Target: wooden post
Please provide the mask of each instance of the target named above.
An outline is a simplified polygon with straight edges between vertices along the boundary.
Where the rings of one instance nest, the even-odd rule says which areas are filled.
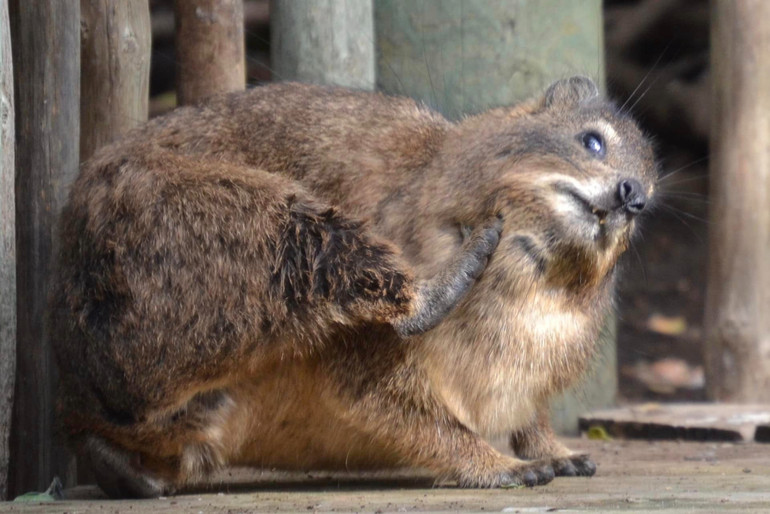
[[[709,272],[706,308],[706,364],[707,392],[712,399],[742,402],[770,402],[770,3],[763,0],[717,0],[712,3],[711,58],[713,89],[711,140],[711,210]]]
[[[13,72],[11,53],[10,31],[7,0],[0,0],[0,502],[8,499],[8,486],[9,438],[11,427],[11,416],[13,403],[16,356],[16,271],[14,165],[14,121]]]
[[[72,459],[56,439],[54,422],[55,372],[51,341],[55,334],[48,334],[45,319],[56,218],[65,199],[67,186],[78,171],[80,67],[80,10],[78,1],[48,1],[10,0],[10,12],[12,44],[16,113],[16,217],[17,267],[17,370],[11,439],[10,496],[32,490],[45,490],[55,475],[68,484],[72,476]]]
[[[180,105],[195,103],[214,94],[243,89],[245,85],[245,66],[243,0],[174,0],[176,30],[175,41],[177,53],[177,100]]]
[[[304,2],[292,2],[273,0],[270,7],[271,35],[271,63],[276,80],[292,80],[320,84],[329,84],[367,90],[375,88],[374,27],[372,0],[328,0]]]
[[[80,159],[85,162],[98,148],[113,141],[130,129],[147,120],[148,115],[151,32],[149,4],[147,0],[80,0],[81,14],[81,34]],[[89,470],[78,460],[78,483],[93,482],[93,477]]]
[[[149,5],[147,0],[80,0],[81,14],[81,91],[80,112],[81,118],[80,157],[83,162],[90,157],[96,149],[112,141],[129,129],[145,121],[148,114],[150,54],[151,38]]]
[[[493,1],[429,0],[406,2],[395,0],[376,0],[374,9],[377,40],[377,83],[379,88],[389,93],[406,95],[423,101],[452,118],[496,106],[512,104],[541,92],[553,81],[576,74],[589,75],[601,85],[604,79],[602,11],[601,0],[503,0]],[[600,341],[600,350],[587,382],[575,391],[555,401],[552,418],[556,430],[573,433],[578,429],[578,416],[582,410],[609,406],[614,403],[617,389],[617,366],[614,334],[615,320],[611,318]]]

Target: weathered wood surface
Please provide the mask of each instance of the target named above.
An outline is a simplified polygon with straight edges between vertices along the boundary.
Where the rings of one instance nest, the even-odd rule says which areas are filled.
[[[113,512],[149,513],[232,512],[580,512],[654,512],[658,514],[694,512],[770,512],[770,445],[749,444],[569,440],[568,447],[592,454],[598,465],[597,474],[591,478],[558,477],[548,485],[529,489],[465,489],[433,487],[431,481],[403,473],[391,479],[371,479],[362,474],[348,473],[346,478],[322,473],[300,473],[291,475],[265,471],[228,470],[212,490],[153,500],[125,501],[108,501],[93,487],[67,491],[71,500],[50,504],[0,504],[0,512],[30,513],[75,512],[83,514]]]
[[[81,121],[80,154],[81,161],[88,159],[96,149],[114,140],[119,136],[147,119],[149,96],[150,51],[151,41],[149,4],[147,0],[80,0],[81,14],[81,92],[80,109]]]
[[[588,413],[580,417],[580,430],[585,432],[594,427],[602,427],[610,437],[634,439],[708,441],[753,441],[763,424],[770,424],[770,404],[699,404],[647,404]]]
[[[8,440],[10,434],[14,387],[16,356],[16,271],[14,165],[15,161],[14,136],[15,132],[14,121],[13,74],[8,8],[8,0],[0,0],[0,501],[5,500],[7,496],[9,451]]]
[[[770,208],[770,59],[770,2],[762,0],[717,0],[712,3],[712,35],[711,58],[713,85],[713,108],[711,141],[710,244],[708,288],[706,306],[706,373],[707,391],[712,399],[739,402],[770,402]]]
[[[214,94],[243,89],[245,85],[244,17],[243,0],[175,0],[175,42],[177,53],[177,100],[179,105],[195,103]]]
[[[321,84],[330,84],[373,91],[375,85],[375,47],[374,24],[372,0],[324,0],[309,2],[290,2],[272,0],[270,10],[271,32],[271,59],[275,80],[289,80]]]
[[[80,10],[78,1],[48,1],[10,0],[10,12],[12,44],[16,113],[16,171],[17,291],[17,369],[11,440],[10,495],[30,490],[45,490],[56,474],[67,484],[72,460],[56,441],[54,421],[55,367],[51,344],[52,335],[47,331],[45,317],[57,215],[65,199],[67,186],[77,173],[79,157],[80,29]]]

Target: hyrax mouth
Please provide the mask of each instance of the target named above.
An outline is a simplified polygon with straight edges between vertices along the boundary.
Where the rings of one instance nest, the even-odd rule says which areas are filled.
[[[647,196],[640,182],[632,178],[623,178],[610,185],[593,183],[587,186],[574,181],[559,181],[553,184],[553,189],[556,194],[553,202],[556,212],[561,215],[565,228],[578,240],[585,240],[599,243],[601,247],[616,246],[622,236],[628,236],[635,217],[643,211],[647,203]]]

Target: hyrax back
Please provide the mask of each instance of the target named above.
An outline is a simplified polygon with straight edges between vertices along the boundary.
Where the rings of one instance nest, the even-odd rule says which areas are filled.
[[[556,474],[591,474],[594,465],[583,456],[574,456],[554,439],[542,413],[549,397],[574,381],[582,372],[610,300],[615,263],[632,233],[635,217],[653,192],[654,170],[650,148],[633,123],[599,97],[589,79],[576,78],[554,84],[543,97],[514,108],[494,110],[454,124],[406,99],[287,83],[223,97],[156,119],[100,152],[82,168],[62,218],[62,249],[51,310],[62,380],[61,415],[74,444],[91,459],[104,490],[114,496],[153,496],[202,478],[212,469],[229,463],[295,469],[421,466],[469,487],[544,483]],[[481,436],[508,433],[519,459],[496,453]]]

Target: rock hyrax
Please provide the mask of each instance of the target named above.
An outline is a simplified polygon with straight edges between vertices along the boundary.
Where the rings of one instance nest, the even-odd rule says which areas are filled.
[[[616,262],[631,238],[638,216],[652,197],[656,176],[652,148],[633,121],[600,95],[590,79],[576,77],[554,83],[542,96],[513,107],[495,109],[453,123],[409,99],[301,84],[279,84],[225,96],[157,118],[100,151],[83,166],[62,217],[61,248],[51,312],[61,379],[60,416],[74,446],[93,463],[100,486],[114,497],[162,495],[203,478],[214,469],[228,464],[287,469],[378,469],[401,466],[421,467],[467,488],[542,484],[559,475],[591,475],[596,467],[586,456],[574,454],[555,439],[545,415],[549,398],[573,384],[585,370],[612,299]],[[484,438],[508,435],[516,457],[499,453]]]

